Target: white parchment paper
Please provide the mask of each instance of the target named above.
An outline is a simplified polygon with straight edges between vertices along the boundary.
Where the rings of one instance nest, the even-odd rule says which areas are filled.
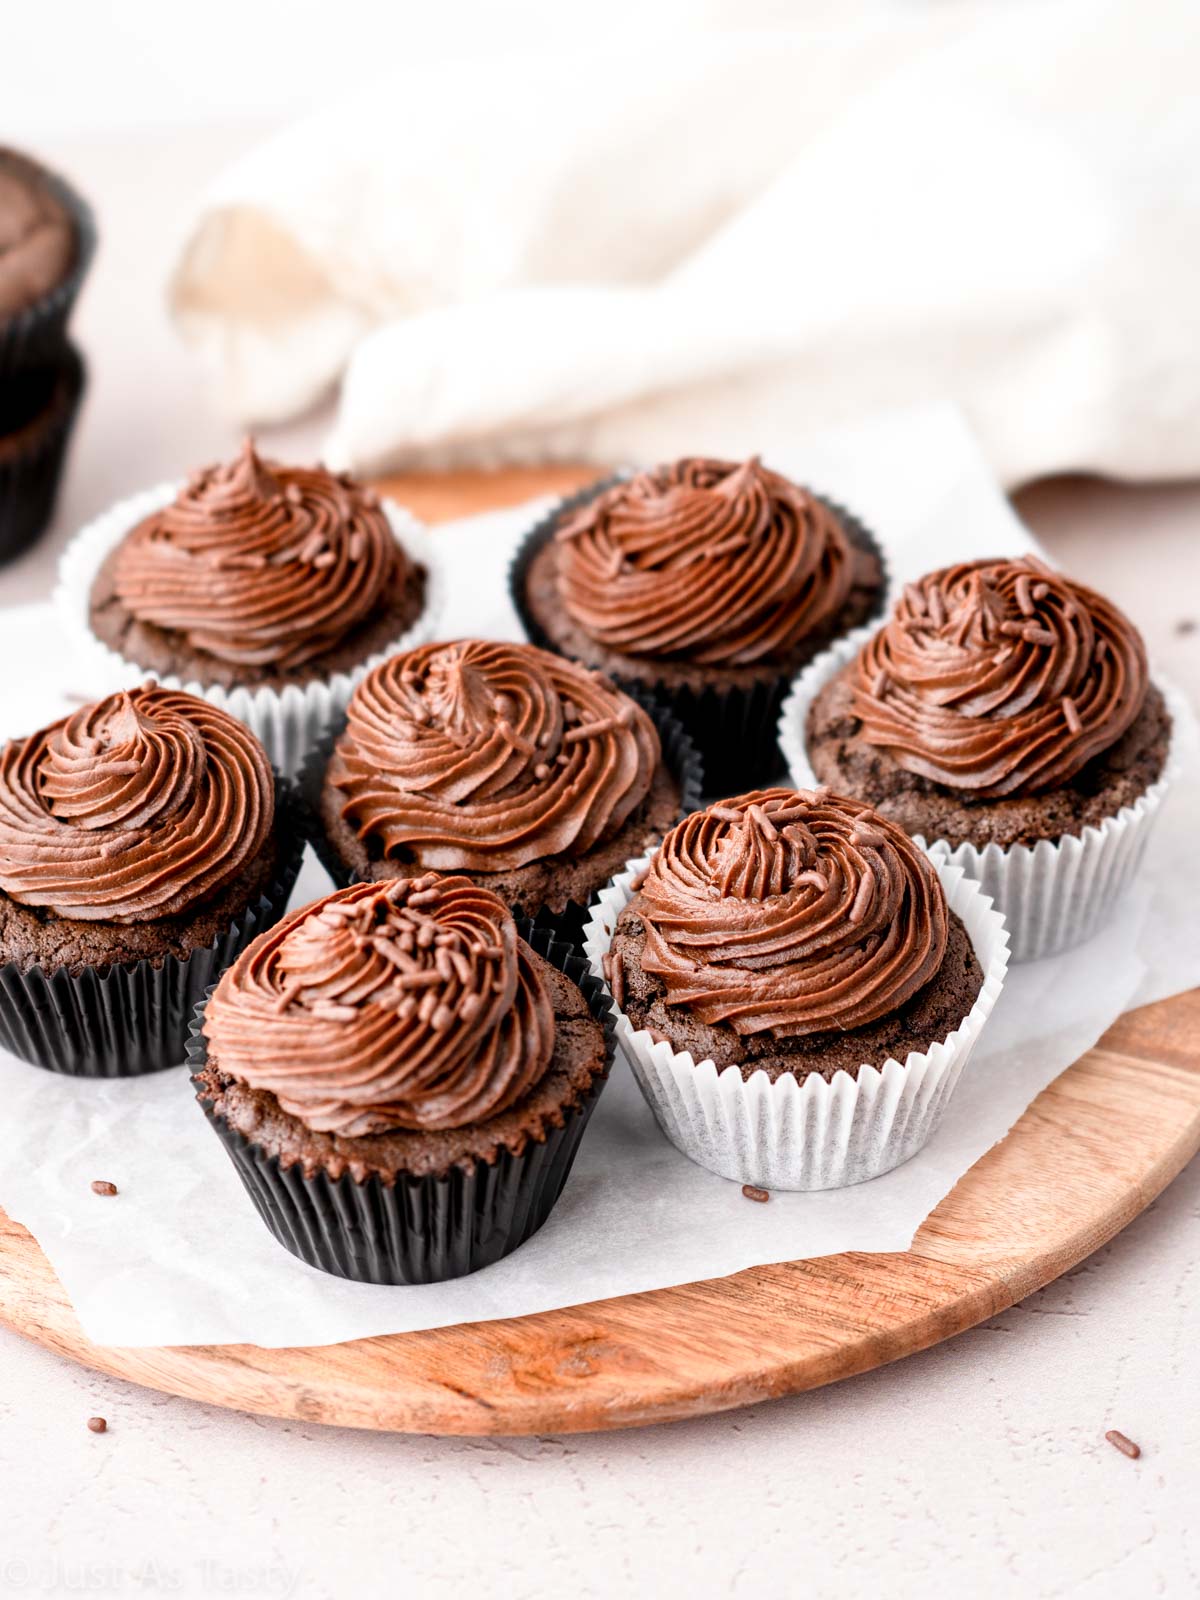
[[[1015,969],[934,1141],[906,1166],[855,1189],[774,1196],[767,1206],[747,1204],[737,1187],[694,1166],[661,1137],[625,1063],[619,1060],[589,1128],[563,1198],[543,1230],[510,1258],[464,1280],[412,1289],[345,1284],[296,1262],[268,1236],[195,1102],[183,1068],[128,1082],[94,1083],[57,1077],[0,1053],[0,1203],[38,1237],[93,1341],[122,1345],[230,1342],[309,1344],[531,1312],[737,1271],[756,1264],[845,1251],[902,1251],[928,1213],[972,1163],[1006,1132],[1033,1097],[1128,1008],[1200,983],[1200,765],[1195,724],[1178,729],[1181,777],[1168,799],[1142,875],[1097,939],[1065,956]],[[952,559],[1030,549],[1033,543],[993,484],[966,428],[954,412],[936,410],[883,419],[798,445],[779,466],[852,507],[887,543],[895,574],[903,579]],[[0,611],[0,738],[26,731],[70,708],[67,695],[106,687],[82,680],[56,641],[48,606]],[[475,518],[441,530],[453,563],[448,635],[520,636],[504,584],[508,556],[531,515],[528,509]],[[325,890],[325,875],[310,856],[296,890],[296,904]],[[117,1183],[117,1199],[96,1198],[88,1185],[97,1177]]]

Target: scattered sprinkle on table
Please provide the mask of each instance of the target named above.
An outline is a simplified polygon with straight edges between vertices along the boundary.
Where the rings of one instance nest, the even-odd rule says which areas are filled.
[[[88,1429],[94,1433],[100,1434],[106,1432],[107,1428],[107,1423],[105,1418],[100,1416],[89,1417],[87,1424]]]
[[[91,1184],[91,1189],[93,1193],[102,1196],[116,1196],[118,1192],[117,1186],[109,1180],[93,1180]]]
[[[1106,1432],[1105,1439],[1124,1455],[1131,1459],[1138,1459],[1142,1453],[1139,1446],[1120,1431],[1114,1429]]]
[[[771,1196],[767,1190],[745,1183],[742,1187],[742,1193],[745,1198],[760,1203],[767,1203]]]

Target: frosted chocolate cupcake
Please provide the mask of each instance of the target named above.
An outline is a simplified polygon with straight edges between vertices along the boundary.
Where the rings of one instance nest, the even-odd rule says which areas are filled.
[[[303,757],[322,719],[343,708],[356,678],[380,653],[415,641],[431,623],[429,562],[417,552],[421,530],[345,475],[263,462],[249,441],[235,462],[201,470],[181,489],[158,490],[126,503],[83,532],[64,558],[58,600],[69,626],[100,647],[110,666],[153,672],[171,685],[184,685],[229,708],[259,733],[277,765],[292,771]]]
[[[1143,641],[1130,620],[1106,599],[1032,558],[968,562],[934,572],[906,588],[886,625],[859,646],[812,668],[785,715],[785,743],[799,752],[792,766],[798,782],[814,776],[858,797],[980,878],[1010,919],[1015,955],[1040,954],[1086,937],[1139,858],[1168,763],[1172,721],[1163,693],[1150,679]]]
[[[236,720],[200,699],[152,686],[113,695],[0,750],[0,1043],[23,1058],[55,1071],[122,1077],[182,1062],[192,1009],[214,978],[257,932],[281,913],[299,868],[303,839],[294,802],[284,791],[277,806],[276,783],[260,743]]]
[[[531,639],[608,673],[619,682],[654,691],[672,705],[701,748],[712,784],[769,775],[778,764],[774,724],[788,678],[833,639],[871,618],[882,603],[885,576],[876,543],[853,517],[752,459],[740,464],[703,458],[687,458],[595,489],[568,502],[529,535],[512,572],[513,596]]]
[[[691,815],[674,828],[643,870],[624,874],[602,898],[586,947],[622,1012],[617,1028],[643,1090],[667,1136],[701,1165],[742,1181],[784,1188],[832,1187],[874,1176],[906,1159],[927,1139],[1000,987],[1006,955],[1002,921],[955,868],[942,873],[905,833],[857,801],[825,792],[770,789],[742,795]]]
[[[569,949],[542,932],[529,946],[502,902],[464,877],[426,877],[352,886],[295,913],[256,941],[218,983],[195,1031],[192,1054],[198,1098],[265,1221],[285,1248],[325,1271],[376,1283],[412,1283],[457,1276],[501,1259],[540,1227],[561,1191],[592,1108],[611,1065],[612,1045],[603,990]]]
[[[318,847],[336,881],[412,877],[431,871],[464,873],[496,894],[518,915],[537,919],[568,937],[580,933],[588,900],[630,859],[653,846],[701,794],[701,771],[691,742],[669,713],[648,710],[600,674],[529,645],[470,640],[428,645],[381,662],[357,686],[336,744],[322,748],[305,769],[304,786],[322,824]]]

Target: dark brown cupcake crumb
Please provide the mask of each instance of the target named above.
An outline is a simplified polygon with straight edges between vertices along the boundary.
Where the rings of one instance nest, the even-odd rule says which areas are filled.
[[[742,1195],[749,1200],[760,1203],[767,1203],[771,1196],[767,1190],[745,1183],[742,1187]]]
[[[107,1422],[105,1418],[101,1416],[93,1416],[88,1419],[87,1424],[88,1429],[94,1433],[99,1434],[107,1432]]]
[[[1106,1431],[1105,1439],[1124,1455],[1131,1459],[1138,1459],[1141,1454],[1140,1446],[1118,1430],[1113,1429]]]
[[[91,1184],[91,1189],[93,1193],[102,1196],[116,1196],[118,1192],[117,1186],[109,1180],[93,1180]]]

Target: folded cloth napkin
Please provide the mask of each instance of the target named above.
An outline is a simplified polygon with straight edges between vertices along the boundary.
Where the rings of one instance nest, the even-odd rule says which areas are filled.
[[[1200,30],[1193,0],[1046,0],[1039,4],[816,8],[807,26],[774,33],[713,31],[569,54],[409,66],[277,136],[221,177],[190,225],[168,289],[175,321],[206,364],[223,407],[242,421],[279,422],[342,384],[329,459],[359,471],[530,456],[663,457],[688,451],[785,453],[795,434],[872,410],[952,396],[968,411],[996,473],[1008,484],[1054,469],[1090,468],[1138,478],[1200,472],[1200,322],[1193,310],[1200,265]]]

